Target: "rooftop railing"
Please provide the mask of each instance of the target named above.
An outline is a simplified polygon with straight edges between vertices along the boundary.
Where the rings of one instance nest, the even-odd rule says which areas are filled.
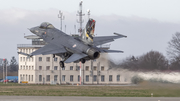
[[[28,47],[33,48],[37,48],[45,46],[43,45],[38,45],[26,44],[18,44],[17,47],[20,48],[30,48]]]

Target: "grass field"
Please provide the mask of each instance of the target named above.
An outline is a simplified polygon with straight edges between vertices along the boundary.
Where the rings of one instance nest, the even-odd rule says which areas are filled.
[[[151,93],[153,93],[153,96],[156,97],[180,97],[180,85],[178,84],[170,84],[154,83],[144,82],[136,86],[70,86],[64,85],[66,86],[54,85],[27,85],[8,83],[7,85],[2,83],[0,83],[0,95],[8,95],[27,96],[90,96],[109,97],[151,97]]]

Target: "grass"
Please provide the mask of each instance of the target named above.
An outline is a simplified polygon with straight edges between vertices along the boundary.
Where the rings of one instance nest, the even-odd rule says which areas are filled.
[[[5,84],[0,83],[0,95],[8,95],[27,96],[89,96],[108,97],[151,97],[151,93],[153,93],[153,96],[156,97],[180,97],[180,86],[177,84],[170,84],[154,83],[144,82],[137,86],[69,86],[51,85],[25,85],[9,83],[7,85]]]

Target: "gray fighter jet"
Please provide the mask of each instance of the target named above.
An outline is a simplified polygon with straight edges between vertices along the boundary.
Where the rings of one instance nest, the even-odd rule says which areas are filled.
[[[124,51],[110,50],[103,49],[96,47],[99,45],[114,41],[114,39],[122,38],[123,37],[128,37],[123,35],[115,33],[114,32],[115,36],[108,36],[94,37],[95,22],[97,22],[95,20],[91,19],[89,19],[85,28],[82,33],[79,37],[73,37],[61,31],[56,28],[51,24],[47,22],[44,22],[39,26],[31,28],[30,31],[38,36],[44,40],[47,44],[43,47],[35,51],[30,54],[23,53],[21,52],[17,52],[20,54],[27,55],[25,56],[31,57],[34,55],[41,55],[53,54],[54,58],[56,56],[54,55],[60,56],[62,59],[63,60],[59,62],[61,67],[63,68],[64,67],[64,63],[79,62],[85,63],[87,60],[91,60],[96,59],[100,56],[100,53],[119,52],[123,52]]]

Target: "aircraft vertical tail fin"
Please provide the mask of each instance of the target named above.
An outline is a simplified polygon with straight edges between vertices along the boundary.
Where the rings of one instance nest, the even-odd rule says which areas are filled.
[[[95,27],[95,23],[96,21],[92,19],[89,19],[89,20],[86,25],[86,26],[83,31],[81,35],[81,37],[82,41],[86,44],[91,44],[89,45],[93,44],[93,40]]]

